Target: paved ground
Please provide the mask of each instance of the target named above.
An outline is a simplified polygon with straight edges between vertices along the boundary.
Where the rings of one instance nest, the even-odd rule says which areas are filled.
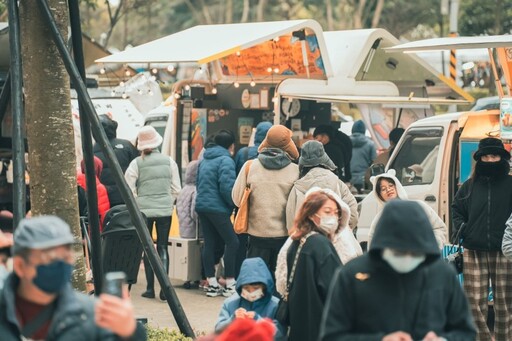
[[[183,282],[172,280],[171,282],[174,286],[178,297],[184,309],[189,322],[194,330],[207,333],[212,332],[219,313],[220,309],[225,298],[221,296],[219,297],[206,297],[205,293],[197,288],[187,289],[183,288]],[[153,299],[149,299],[141,297],[141,293],[145,290],[146,284],[146,278],[141,266],[139,273],[137,284],[131,287],[131,295],[137,317],[144,317],[148,318],[148,322],[151,326],[160,327],[166,327],[170,329],[178,329],[167,302],[160,301],[158,298]],[[156,284],[155,290],[158,297],[159,289],[158,281],[155,278]]]

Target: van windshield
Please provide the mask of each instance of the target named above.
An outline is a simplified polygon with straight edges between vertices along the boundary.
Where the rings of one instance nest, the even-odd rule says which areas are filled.
[[[426,184],[432,183],[434,178],[437,160],[439,153],[439,147],[443,132],[443,127],[435,127],[437,128],[419,129],[411,129],[406,134],[398,152],[389,167],[396,170],[396,175],[403,186]]]

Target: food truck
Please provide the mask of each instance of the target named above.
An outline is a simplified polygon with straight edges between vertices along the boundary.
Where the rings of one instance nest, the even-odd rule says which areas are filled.
[[[311,137],[314,128],[321,124],[337,124],[331,121],[331,106],[334,101],[343,106],[346,114],[354,111],[362,116],[378,146],[387,148],[387,133],[396,125],[398,118],[407,123],[434,114],[431,104],[451,104],[472,102],[471,97],[415,55],[398,54],[391,56],[383,50],[400,42],[388,32],[381,29],[324,32],[315,20],[292,20],[286,21],[217,25],[200,25],[97,60],[98,63],[160,63],[197,62],[197,70],[192,78],[181,80],[174,85],[172,99],[175,110],[171,110],[164,138],[163,152],[174,157],[181,167],[198,157],[207,137],[219,129],[229,129],[236,134],[236,150],[249,144],[252,130],[260,121],[270,121],[288,126],[294,133],[294,139],[298,146]]]
[[[451,231],[451,211],[450,206],[457,190],[463,182],[469,178],[474,165],[473,154],[477,149],[479,140],[485,137],[496,137],[502,139],[506,148],[510,151],[512,136],[512,123],[510,119],[512,112],[511,82],[512,76],[512,36],[487,36],[477,37],[439,38],[413,42],[389,48],[388,51],[401,52],[414,52],[432,50],[488,48],[495,75],[496,85],[501,101],[501,110],[496,109],[448,114],[419,120],[411,125],[405,132],[386,165],[386,169],[395,169],[398,179],[402,184],[410,199],[423,200],[435,210]],[[360,218],[358,224],[357,238],[362,244],[366,243],[369,228],[377,210],[377,202],[373,195],[369,195],[360,204]],[[497,66],[493,56],[493,48],[496,48],[499,61],[506,86],[502,86],[500,79],[497,75]]]

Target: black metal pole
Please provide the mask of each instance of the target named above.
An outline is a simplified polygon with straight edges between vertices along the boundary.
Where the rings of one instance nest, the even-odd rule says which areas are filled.
[[[0,122],[2,122],[7,110],[7,108],[11,94],[10,74],[10,70],[7,74],[6,79],[4,85],[0,94]]]
[[[91,246],[92,250],[90,254],[92,262],[92,268],[95,292],[96,297],[100,294],[102,289],[103,276],[100,231],[100,227],[97,192],[92,139],[90,122],[87,115],[81,114],[85,111],[83,103],[84,99],[79,95],[78,97],[79,103],[81,137],[83,154],[85,165],[88,211],[88,219],[91,235]],[[79,7],[78,0],[68,0],[70,19],[72,46],[75,63],[83,82],[85,82],[86,78],[84,62]]]
[[[9,28],[10,54],[11,90],[11,103],[13,123],[12,130],[13,192],[13,228],[16,228],[20,220],[25,217],[26,209],[26,194],[25,171],[25,159],[24,155],[25,151],[23,133],[24,115],[23,106],[22,77],[21,47],[18,3],[16,0],[8,0],[8,6]]]
[[[83,99],[85,112],[88,116],[92,126],[92,132],[95,139],[101,148],[105,155],[110,168],[111,168],[117,185],[130,213],[131,219],[135,226],[145,252],[166,297],[170,308],[181,332],[187,336],[194,338],[195,336],[174,289],[171,284],[153,245],[153,241],[147,229],[145,220],[142,215],[137,206],[134,197],[125,180],[118,162],[97,116],[92,102],[88,94],[84,83],[81,79],[80,75],[66,47],[62,37],[55,22],[51,11],[46,0],[38,0],[43,15],[50,26],[53,38],[59,51],[76,90]]]

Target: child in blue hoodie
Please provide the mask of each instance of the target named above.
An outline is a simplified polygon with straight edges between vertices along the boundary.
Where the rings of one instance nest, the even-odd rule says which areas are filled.
[[[276,328],[275,340],[284,340],[285,330],[279,322],[274,318],[278,305],[279,299],[272,295],[274,291],[274,282],[266,264],[260,257],[245,259],[242,264],[239,276],[236,283],[236,293],[224,301],[219,317],[215,327],[216,332],[221,331],[234,320],[238,318],[251,318],[258,320],[265,317],[272,319]]]

